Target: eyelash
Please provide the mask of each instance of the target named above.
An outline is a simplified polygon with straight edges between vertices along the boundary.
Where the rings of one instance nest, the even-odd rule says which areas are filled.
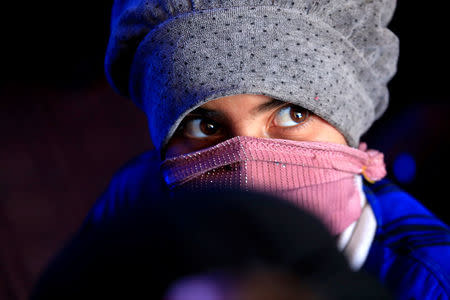
[[[289,134],[301,128],[303,129],[311,125],[314,119],[313,114],[308,110],[305,111],[308,113],[307,119],[303,122],[296,125],[282,127],[284,126],[272,125],[275,118],[279,112],[287,107],[292,107],[294,108],[299,106],[291,104],[287,104],[282,106],[275,109],[272,113],[269,123],[268,129],[276,127],[276,130]],[[219,131],[223,127],[217,122],[214,119],[199,115],[192,114],[187,116],[182,122],[179,127],[177,131],[179,134],[183,135],[187,124],[192,121],[197,119],[201,119],[207,121],[211,121],[220,125]],[[197,138],[200,140],[206,140],[207,137],[203,138]],[[211,137],[215,137],[212,134]]]
[[[270,124],[273,124],[275,118],[280,111],[288,107],[304,109],[306,111],[307,115],[307,116],[306,120],[301,123],[299,123],[296,125],[288,126],[284,126],[270,125],[269,128],[276,127],[277,127],[277,130],[286,131],[286,132],[298,130],[300,128],[305,128],[306,126],[310,126],[310,124],[313,119],[313,115],[310,111],[293,104],[287,104],[278,108],[274,111],[270,120]]]
[[[206,116],[191,114],[193,115],[188,115],[181,123],[178,129],[177,128],[177,133],[181,135],[184,135],[184,133],[189,122],[199,119],[207,121],[211,121],[215,123],[219,124],[220,128],[222,128],[219,123],[215,121],[211,118],[205,117]],[[205,140],[208,138],[206,137],[202,138],[197,138],[197,139],[201,140]]]
[[[306,121],[297,125],[288,127],[280,127],[278,126],[276,130],[278,131],[278,136],[283,136],[283,138],[287,138],[290,136],[296,136],[300,137],[303,132],[312,125],[315,119],[311,114]],[[298,131],[301,130],[301,133]]]

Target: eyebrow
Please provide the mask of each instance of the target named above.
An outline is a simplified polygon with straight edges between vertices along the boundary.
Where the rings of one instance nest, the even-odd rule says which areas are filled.
[[[214,118],[223,118],[223,114],[221,112],[204,108],[200,107],[198,107],[188,114],[188,116],[191,115],[200,115],[201,117]]]
[[[252,114],[257,114],[269,111],[270,110],[276,108],[278,108],[288,103],[277,99],[275,99],[274,98],[270,101],[260,105],[252,110],[251,113]]]
[[[271,101],[262,104],[254,108],[250,111],[250,114],[254,115],[269,111],[269,110],[280,107],[288,103],[277,99],[271,99]],[[221,112],[204,108],[200,107],[198,107],[188,114],[189,115],[193,114],[194,115],[199,115],[203,117],[214,118],[223,118],[223,114]]]

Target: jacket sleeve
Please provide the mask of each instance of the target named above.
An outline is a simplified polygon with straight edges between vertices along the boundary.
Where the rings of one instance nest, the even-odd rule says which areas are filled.
[[[115,173],[106,189],[97,200],[89,212],[81,227],[81,231],[86,230],[99,223],[114,217],[122,213],[128,209],[134,208],[143,202],[150,201],[154,201],[166,197],[167,191],[159,171],[160,161],[157,151],[151,150],[144,153],[134,158],[128,162]]]
[[[367,199],[371,205],[377,219],[377,230],[376,235],[364,267],[370,273],[376,275],[393,293],[397,299],[405,300],[416,299],[433,300],[438,299],[442,300],[449,299],[450,291],[450,228],[433,214],[417,200],[387,180],[382,180],[369,188],[365,188]]]

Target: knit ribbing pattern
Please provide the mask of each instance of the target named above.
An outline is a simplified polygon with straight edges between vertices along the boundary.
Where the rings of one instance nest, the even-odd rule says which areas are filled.
[[[288,141],[247,137],[235,137],[210,148],[196,152],[168,159],[163,162],[162,169],[164,179],[170,188],[186,188],[193,191],[206,190],[213,187],[221,189],[238,188],[266,192],[288,200],[318,216],[334,233],[338,233],[358,218],[361,211],[360,198],[358,190],[355,184],[355,175],[363,173],[374,181],[386,176],[382,153],[372,150],[363,151],[346,146],[329,143]]]

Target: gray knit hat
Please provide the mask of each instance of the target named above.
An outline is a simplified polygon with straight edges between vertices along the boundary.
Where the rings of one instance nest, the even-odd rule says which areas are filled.
[[[152,141],[157,149],[161,149],[167,142],[185,115],[202,104],[214,99],[237,94],[261,94],[304,107],[321,117],[337,128],[345,137],[350,146],[358,147],[360,137],[385,110],[388,102],[387,84],[396,71],[398,55],[398,39],[386,26],[392,17],[396,1],[391,0],[117,0],[113,7],[110,38],[105,61],[106,74],[111,85],[122,95],[130,97],[147,114]]]

